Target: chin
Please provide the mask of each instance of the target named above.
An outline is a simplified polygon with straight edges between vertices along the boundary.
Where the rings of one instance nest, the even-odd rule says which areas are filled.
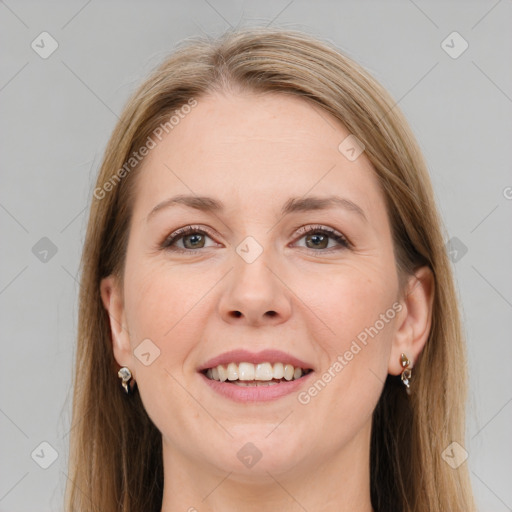
[[[251,427],[251,432],[245,435],[241,432],[228,442],[229,448],[223,450],[223,456],[219,460],[218,453],[214,463],[224,471],[236,474],[241,481],[253,481],[256,477],[264,479],[269,478],[269,474],[274,475],[284,474],[297,469],[305,463],[305,443],[299,439],[295,440],[284,430],[280,435],[275,431],[270,434],[266,424],[259,434],[255,434],[255,429]],[[215,453],[210,455],[215,458]]]

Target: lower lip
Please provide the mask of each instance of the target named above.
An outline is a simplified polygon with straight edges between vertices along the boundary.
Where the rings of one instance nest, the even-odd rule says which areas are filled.
[[[234,401],[242,403],[249,402],[269,401],[278,399],[282,397],[293,393],[306,384],[314,372],[311,372],[296,380],[282,382],[276,385],[262,386],[239,386],[237,385],[210,379],[200,372],[200,376],[211,389],[212,389],[221,395]]]

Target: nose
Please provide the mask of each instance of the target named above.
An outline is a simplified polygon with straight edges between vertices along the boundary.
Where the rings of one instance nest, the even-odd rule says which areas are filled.
[[[290,318],[292,309],[291,298],[291,293],[287,287],[283,278],[275,265],[270,266],[264,252],[256,261],[248,263],[236,255],[233,271],[229,273],[219,304],[219,313],[226,322],[239,325],[255,326],[276,325],[286,322]]]

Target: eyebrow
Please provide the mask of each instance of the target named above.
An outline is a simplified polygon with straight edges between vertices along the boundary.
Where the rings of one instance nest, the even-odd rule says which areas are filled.
[[[362,208],[352,201],[348,199],[332,195],[331,196],[321,197],[315,196],[291,198],[287,200],[282,208],[281,213],[283,216],[291,213],[308,211],[323,210],[338,207],[357,214],[368,223],[368,220]],[[167,199],[156,205],[150,212],[147,217],[147,222],[159,211],[175,206],[180,205],[206,212],[222,212],[224,209],[224,204],[216,199],[205,196],[178,195]]]

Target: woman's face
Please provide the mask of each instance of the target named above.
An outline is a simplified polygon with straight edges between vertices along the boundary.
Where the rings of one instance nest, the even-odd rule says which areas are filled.
[[[137,178],[122,291],[112,277],[102,282],[102,294],[112,316],[113,346],[117,363],[130,367],[146,410],[163,437],[164,456],[182,467],[244,479],[282,474],[296,474],[325,469],[331,461],[367,452],[372,414],[388,373],[399,374],[399,349],[394,347],[406,308],[402,306],[384,197],[365,153],[347,137],[350,133],[327,113],[299,98],[277,94],[257,95],[243,93],[203,97],[149,153]],[[268,378],[281,375],[280,363],[313,370],[297,380],[268,385]],[[201,370],[221,362],[228,377],[226,382],[208,379]],[[238,371],[248,385],[253,371],[262,385],[241,386],[230,381]],[[176,231],[193,225],[185,235]],[[222,368],[212,376],[223,376]]]

